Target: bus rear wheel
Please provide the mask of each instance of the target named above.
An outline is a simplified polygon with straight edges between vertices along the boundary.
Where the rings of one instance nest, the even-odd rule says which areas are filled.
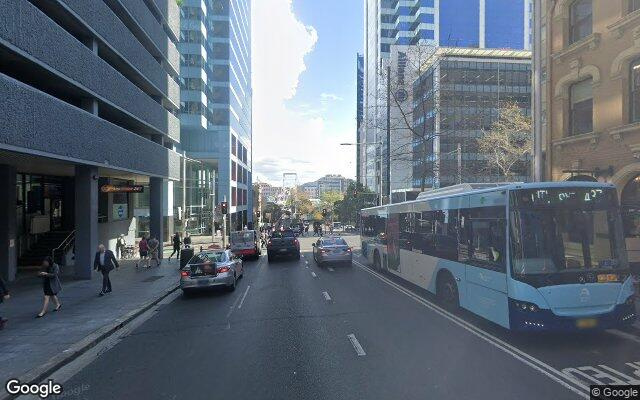
[[[459,294],[457,285],[452,275],[448,273],[445,273],[438,278],[437,285],[436,295],[439,301],[446,309],[451,311],[455,310],[459,308]]]
[[[377,271],[382,271],[381,262],[380,257],[378,251],[375,251],[374,254],[373,259],[374,269]]]

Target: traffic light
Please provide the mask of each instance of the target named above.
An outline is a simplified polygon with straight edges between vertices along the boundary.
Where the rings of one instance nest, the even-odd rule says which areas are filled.
[[[224,215],[228,214],[228,203],[226,202],[221,202],[220,205],[221,210],[221,214]]]
[[[258,210],[257,212],[256,210],[256,217],[259,218],[260,218],[261,214],[262,213]]]

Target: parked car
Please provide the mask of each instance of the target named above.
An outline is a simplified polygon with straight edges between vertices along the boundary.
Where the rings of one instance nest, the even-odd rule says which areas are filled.
[[[250,257],[257,260],[261,254],[261,247],[259,241],[259,234],[254,230],[245,230],[241,231],[236,231],[231,233],[230,240],[230,248],[233,254],[242,258]]]
[[[348,233],[352,233],[357,231],[357,229],[352,225],[345,225],[344,227],[344,231]]]
[[[276,256],[291,256],[299,260],[300,258],[300,244],[291,228],[278,231],[274,231],[271,235],[267,243],[267,253],[269,262],[273,261]]]
[[[342,263],[351,265],[353,257],[351,249],[343,238],[339,236],[332,236],[330,237],[322,237],[312,244],[313,248],[313,257],[318,266],[322,266],[323,264],[334,263]]]
[[[237,257],[229,250],[219,250],[215,251],[204,251],[197,254],[192,257],[185,267],[181,268],[180,273],[180,286],[184,294],[200,289],[218,287],[223,287],[231,291],[235,290],[238,279],[244,276],[244,272],[243,261]]]

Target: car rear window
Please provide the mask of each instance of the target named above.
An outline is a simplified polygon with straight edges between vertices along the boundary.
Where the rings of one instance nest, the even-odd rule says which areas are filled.
[[[226,260],[226,256],[224,252],[212,252],[210,253],[202,253],[194,255],[189,261],[189,264],[203,264],[209,262],[223,262]]]
[[[251,230],[246,232],[232,232],[231,237],[232,242],[242,242],[249,243],[254,241],[254,234]]]
[[[290,230],[286,230],[284,231],[276,231],[272,233],[271,237],[274,238],[286,238],[295,237],[294,232]]]
[[[346,241],[344,239],[340,238],[329,238],[327,239],[323,239],[322,244],[328,246],[334,246],[347,245]]]

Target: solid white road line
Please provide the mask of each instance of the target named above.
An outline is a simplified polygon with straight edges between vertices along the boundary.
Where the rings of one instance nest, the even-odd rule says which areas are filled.
[[[240,303],[237,308],[240,309],[241,309],[247,295],[251,286],[249,285],[248,285],[244,293],[240,302]]]
[[[317,278],[317,274],[315,272],[311,272],[311,275],[315,278]]]
[[[391,286],[397,290],[410,297],[419,303],[487,342],[548,377],[568,389],[586,399],[590,398],[589,391],[589,387],[579,380],[565,374],[540,360],[517,348],[507,343],[446,310],[406,289],[375,271],[356,261],[352,262],[361,269]]]
[[[334,269],[332,267],[328,267],[328,271],[334,272]]]
[[[612,330],[607,330],[606,332],[617,336],[623,338],[633,341],[637,343],[640,343],[640,337],[636,336],[637,335],[630,334],[619,330],[611,329]]]
[[[324,297],[327,301],[331,301],[332,300],[330,296],[327,291],[323,291],[322,293]]]
[[[352,334],[346,335],[354,348],[358,356],[365,356],[366,354],[364,350],[354,334]]]
[[[230,308],[226,316],[227,319],[229,319],[229,318],[233,312],[235,310],[236,306],[241,298],[242,297],[238,296],[230,307]]]

